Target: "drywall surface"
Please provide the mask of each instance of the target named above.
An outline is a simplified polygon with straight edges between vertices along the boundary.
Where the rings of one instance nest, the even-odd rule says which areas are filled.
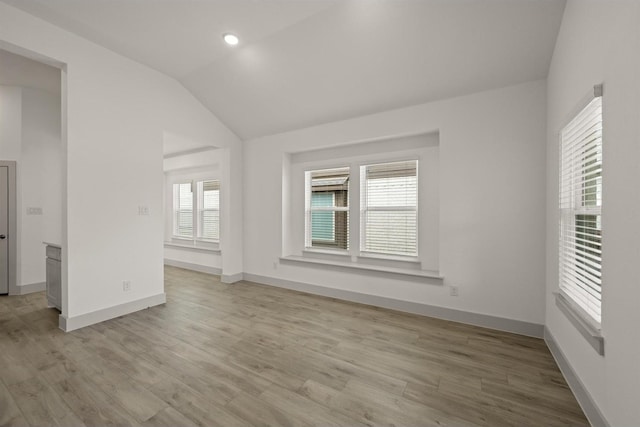
[[[640,230],[637,225],[640,212],[640,193],[637,186],[640,181],[640,53],[640,3],[624,1],[576,1],[568,1],[548,78],[547,225],[547,268],[546,323],[561,349],[600,410],[611,425],[640,425],[640,371],[637,366],[640,359],[640,321],[638,275],[638,261],[640,257]],[[556,306],[552,292],[558,290],[558,150],[559,132],[579,103],[595,85],[604,83],[603,110],[603,199],[602,330],[605,341],[605,356],[599,356],[584,339]]]
[[[0,85],[0,160],[6,160],[17,161],[20,157],[20,150],[22,126],[21,127],[22,113],[22,90],[20,87]]]
[[[229,258],[223,268],[228,275],[242,272],[242,149],[240,140],[207,110],[175,80],[0,2],[0,43],[6,48],[14,48],[36,53],[66,65],[65,82],[63,89],[63,125],[63,145],[66,151],[66,191],[62,209],[67,212],[63,230],[63,256],[67,263],[63,268],[63,316],[72,317],[163,293],[163,131],[190,136],[194,140],[211,141],[212,145],[225,148],[229,153],[229,190],[238,194],[227,205],[229,210],[222,213],[237,241],[228,248]],[[150,215],[138,215],[139,206],[148,207]],[[131,281],[131,290],[124,293],[122,282]]]
[[[17,286],[43,283],[45,279],[45,249],[42,241],[59,242],[61,238],[62,158],[60,131],[60,97],[56,95],[42,90],[16,87],[0,86],[0,138],[2,142],[0,149],[0,159],[17,161],[17,207],[17,254]]]
[[[245,143],[244,183],[245,227],[245,273],[456,309],[542,324],[544,317],[545,138],[545,81],[537,81],[521,85],[387,112],[256,139]],[[369,140],[427,133],[439,132],[439,269],[445,281],[404,279],[397,276],[279,262],[279,257],[299,243],[288,241],[292,234],[285,232],[296,212],[283,211],[283,205],[294,199],[283,182],[291,179],[291,159],[293,153],[336,147]],[[458,286],[460,295],[452,298],[446,285]],[[304,158],[312,161],[312,154],[306,153]]]
[[[60,97],[42,90],[22,88],[22,126],[21,157],[17,167],[20,175],[19,192],[20,196],[19,211],[20,266],[21,278],[19,285],[45,282],[45,248],[42,241],[58,243],[61,241],[62,221],[62,210],[61,201],[63,196],[62,181],[61,108]]]

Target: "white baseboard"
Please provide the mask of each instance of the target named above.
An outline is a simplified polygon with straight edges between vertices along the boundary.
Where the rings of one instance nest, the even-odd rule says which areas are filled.
[[[236,282],[241,281],[244,279],[245,275],[244,273],[235,273],[237,274],[227,275],[223,274],[221,277],[221,282],[230,284]]]
[[[16,295],[23,295],[38,292],[45,291],[46,289],[46,282],[38,282],[40,283],[35,283],[24,285],[16,286],[16,291],[17,289]]]
[[[68,332],[98,323],[124,315],[165,303],[166,301],[166,294],[162,293],[137,300],[76,316],[71,317],[59,316],[59,328],[66,332]]]
[[[220,268],[213,267],[197,264],[173,260],[165,258],[164,260],[164,264],[167,265],[180,268],[196,271],[216,275],[221,275],[222,271]]]
[[[432,317],[498,330],[539,338],[544,338],[544,325],[534,323],[448,308],[395,299],[386,297],[364,294],[345,290],[326,287],[271,277],[244,273],[244,280],[266,285],[279,287],[349,301],[391,309],[425,316]]]
[[[575,372],[568,360],[563,353],[549,329],[545,327],[544,332],[544,339],[549,349],[564,377],[590,423],[594,427],[609,427],[610,425],[595,402],[593,398]]]

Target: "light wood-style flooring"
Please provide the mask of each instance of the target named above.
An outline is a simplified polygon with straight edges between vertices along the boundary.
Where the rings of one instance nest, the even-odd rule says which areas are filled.
[[[57,311],[46,308],[44,293],[0,298],[0,425],[63,426],[139,425],[144,426],[360,426],[364,425],[425,426],[433,425],[526,426],[589,425],[542,340],[248,283],[221,284],[216,276],[166,267],[167,304],[65,334],[57,328]]]

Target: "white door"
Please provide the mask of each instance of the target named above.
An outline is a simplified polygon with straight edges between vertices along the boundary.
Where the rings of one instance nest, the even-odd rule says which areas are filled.
[[[0,294],[7,294],[9,286],[9,253],[8,240],[10,236],[8,235],[9,227],[9,192],[8,167],[4,166],[0,166]]]

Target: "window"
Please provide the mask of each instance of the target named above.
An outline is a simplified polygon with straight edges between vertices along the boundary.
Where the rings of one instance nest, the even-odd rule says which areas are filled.
[[[319,248],[349,250],[349,182],[350,172],[349,168],[324,169],[305,172],[306,190],[305,202],[306,206],[305,237],[305,247],[310,248]]]
[[[406,256],[417,256],[417,161],[408,161],[361,166],[361,251],[382,254]]]
[[[193,201],[192,182],[175,184],[174,185],[174,229],[173,234],[178,237],[187,238],[193,238]]]
[[[349,167],[305,171],[305,203],[306,207],[305,226],[305,249],[327,249],[354,255],[376,254],[386,257],[403,257],[418,258],[418,217],[417,212],[418,200],[418,160],[363,165],[356,163]],[[352,176],[360,193],[359,206],[349,206],[349,189]],[[350,230],[355,230],[360,234],[352,237],[360,244],[354,251],[350,251]],[[350,209],[361,214],[350,218]],[[404,258],[400,260],[414,261]]]
[[[559,280],[561,292],[567,296],[581,309],[600,325],[601,318],[601,292],[602,220],[601,216],[602,198],[602,97],[597,96],[561,131],[560,188],[560,240],[559,244],[560,264],[560,275]]]
[[[220,215],[219,196],[220,188],[219,181],[199,181],[198,186],[198,238],[208,240],[219,241],[219,223]]]
[[[203,181],[190,181],[173,184],[173,208],[174,212],[173,235],[176,238],[219,242],[220,228],[220,207],[219,203],[220,193],[219,181],[213,180],[205,180]]]

